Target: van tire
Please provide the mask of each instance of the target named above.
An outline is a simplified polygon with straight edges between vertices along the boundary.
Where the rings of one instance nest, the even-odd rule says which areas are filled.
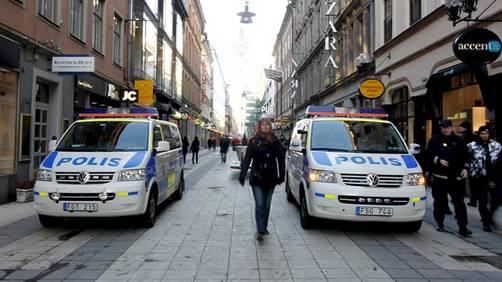
[[[304,229],[312,229],[314,226],[314,220],[316,219],[309,215],[307,204],[306,196],[302,194],[301,196],[300,203],[300,219],[301,227]]]
[[[418,221],[417,221],[405,223],[404,228],[405,231],[409,233],[414,233],[418,232],[421,228],[422,224],[422,220]]]
[[[172,198],[172,199],[177,201],[182,199],[184,190],[185,190],[185,183],[183,173],[180,178],[180,180],[177,188],[175,192],[173,193]]]
[[[290,188],[289,177],[286,178],[286,183],[285,185],[286,187],[287,201],[291,203],[295,203],[296,201],[292,193],[291,192]]]
[[[58,226],[60,222],[59,218],[39,214],[39,220],[42,226],[48,228],[56,227]]]
[[[140,216],[140,222],[141,226],[147,228],[151,228],[155,225],[156,217],[156,195],[154,192],[150,192],[147,204],[146,210],[144,214]]]

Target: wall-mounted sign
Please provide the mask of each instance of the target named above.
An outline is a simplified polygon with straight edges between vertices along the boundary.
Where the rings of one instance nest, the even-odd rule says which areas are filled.
[[[123,93],[122,97],[122,101],[126,102],[130,102],[134,103],[138,101],[138,90],[134,89],[130,90],[124,90]]]
[[[95,58],[88,56],[53,56],[52,59],[52,72],[70,72],[74,73],[95,72]]]
[[[502,41],[495,33],[487,29],[476,28],[465,31],[456,36],[453,43],[453,51],[457,58],[463,62],[470,65],[485,65],[494,62],[500,55],[502,51]]]
[[[359,91],[362,96],[369,99],[375,99],[380,97],[384,94],[385,90],[385,86],[384,85],[380,80],[374,79],[367,79],[363,81],[362,81],[359,88]]]
[[[324,46],[324,50],[328,52],[329,55],[324,66],[326,68],[330,65],[335,69],[339,68],[338,67],[335,61],[333,52],[337,50],[336,45],[336,39],[335,34],[336,36],[337,31],[333,22],[334,18],[335,20],[336,12],[335,8],[337,1],[325,1],[325,5],[327,6],[327,11],[325,15],[328,19],[328,23],[324,31],[325,35]]]
[[[134,88],[138,90],[139,99],[138,100],[138,104],[148,107],[153,105],[154,103],[153,84],[153,80],[135,80],[134,83]]]

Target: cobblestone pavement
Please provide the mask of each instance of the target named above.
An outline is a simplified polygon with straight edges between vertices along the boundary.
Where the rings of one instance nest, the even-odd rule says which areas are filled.
[[[229,169],[229,163],[235,158],[233,152],[229,152],[228,164],[220,164],[218,152],[201,152],[199,165],[186,165],[187,191],[181,201],[168,203],[161,209],[156,226],[150,230],[131,226],[129,219],[109,219],[90,222],[72,220],[60,228],[41,228],[32,203],[23,204],[13,203],[0,206],[0,279],[16,281],[171,281],[366,281],[502,281],[502,234],[498,232],[486,233],[482,231],[477,210],[469,208],[471,227],[475,234],[470,238],[458,237],[453,215],[447,218],[446,227],[449,232],[439,233],[435,231],[430,208],[427,213],[425,223],[419,233],[413,234],[400,233],[398,226],[378,224],[351,224],[329,221],[320,221],[316,229],[307,231],[300,228],[298,207],[287,202],[283,186],[277,187],[273,199],[269,235],[263,243],[254,240],[254,203],[250,186],[241,187],[237,180],[237,171]]]

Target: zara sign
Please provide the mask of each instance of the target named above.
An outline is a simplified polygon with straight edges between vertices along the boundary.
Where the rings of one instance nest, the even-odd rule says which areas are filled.
[[[493,32],[487,29],[477,28],[473,28],[457,35],[453,43],[453,51],[456,57],[463,62],[469,65],[484,65],[489,64],[498,59],[502,51],[502,43],[499,37]]]
[[[327,5],[327,11],[325,15],[328,17],[328,24],[323,32],[325,33],[324,48],[325,51],[329,52],[329,56],[324,66],[326,68],[330,65],[337,70],[338,67],[333,56],[333,51],[337,51],[336,44],[336,40],[335,36],[337,32],[332,19],[336,16],[335,12],[336,2],[332,0],[328,0],[330,1],[325,1],[325,5]]]

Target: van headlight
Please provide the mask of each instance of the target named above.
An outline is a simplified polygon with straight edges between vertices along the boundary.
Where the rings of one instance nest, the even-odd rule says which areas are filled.
[[[118,181],[140,181],[145,180],[146,174],[146,170],[144,169],[134,169],[130,170],[124,170],[120,172],[119,176]]]
[[[331,183],[336,183],[337,181],[335,173],[331,171],[321,170],[310,169],[309,172],[309,178],[310,182],[314,182]]]
[[[426,181],[425,178],[422,173],[415,173],[411,174],[408,174],[407,179],[406,181],[408,186],[422,186],[426,185]]]
[[[52,181],[53,173],[52,171],[48,170],[40,169],[37,174],[37,180],[40,181],[45,181],[50,182]]]

